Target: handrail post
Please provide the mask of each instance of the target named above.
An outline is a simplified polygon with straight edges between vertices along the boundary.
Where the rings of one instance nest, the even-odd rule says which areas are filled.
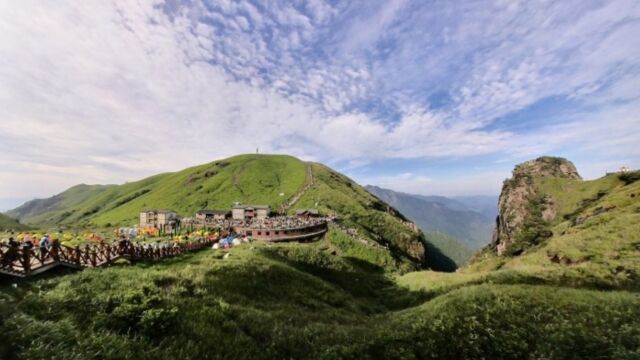
[[[59,246],[55,244],[51,247],[50,253],[55,263],[60,261],[59,249]]]
[[[78,266],[82,266],[81,259],[81,251],[79,246],[77,245],[75,248],[75,262]]]
[[[90,257],[90,261],[92,266],[95,267],[97,266],[97,262],[96,257],[97,256],[95,247],[94,247],[90,249],[89,248],[88,244],[85,248],[85,252],[86,251],[89,253]]]
[[[27,276],[30,274],[31,270],[31,250],[27,248],[23,248],[23,252],[22,263],[24,271]]]

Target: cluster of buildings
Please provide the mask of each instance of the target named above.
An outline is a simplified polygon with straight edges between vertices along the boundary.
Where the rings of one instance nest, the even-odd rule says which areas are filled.
[[[153,228],[167,230],[174,229],[179,223],[192,223],[195,225],[206,225],[206,223],[229,219],[242,221],[246,221],[254,219],[265,219],[269,217],[271,213],[271,207],[267,205],[245,205],[237,204],[230,210],[198,210],[193,218],[180,218],[175,211],[168,209],[152,209],[144,210],[139,213],[139,228]]]
[[[171,232],[179,226],[185,227],[190,226],[194,228],[220,228],[229,229],[238,234],[261,240],[276,241],[310,239],[323,234],[327,228],[326,220],[322,218],[317,209],[302,209],[297,211],[295,216],[280,216],[272,217],[271,207],[267,205],[249,205],[237,204],[229,210],[199,210],[191,217],[180,218],[175,211],[167,209],[151,209],[141,211],[139,215],[140,220],[139,227],[145,229],[157,229],[163,232]]]

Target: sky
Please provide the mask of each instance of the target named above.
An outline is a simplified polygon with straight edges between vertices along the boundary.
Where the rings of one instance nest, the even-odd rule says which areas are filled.
[[[640,2],[636,0],[494,1],[373,1],[288,1],[106,0],[64,1],[0,0],[0,210],[7,210],[35,197],[48,197],[78,183],[121,183],[242,153],[285,153],[326,164],[364,184],[372,184],[410,193],[447,195],[497,194],[515,164],[544,155],[563,156],[573,161],[584,178],[596,178],[623,165],[640,168]]]

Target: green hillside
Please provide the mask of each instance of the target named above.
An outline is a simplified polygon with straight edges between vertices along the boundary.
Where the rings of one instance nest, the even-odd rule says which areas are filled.
[[[24,222],[43,226],[54,224],[98,226],[113,225],[130,225],[137,222],[139,210],[147,208],[170,208],[185,216],[192,215],[195,211],[206,208],[217,209],[229,209],[235,202],[269,204],[276,208],[297,191],[305,182],[305,163],[290,156],[270,155],[242,155],[186,169],[179,172],[162,174],[122,185],[100,186],[78,185],[49,199],[35,200],[9,212]],[[53,199],[61,199],[52,206],[42,206]]]
[[[277,212],[282,205],[302,190],[306,190],[295,204],[287,210],[292,214],[296,209],[313,207],[325,214],[336,214],[343,229],[353,229],[371,245],[350,241],[347,249],[344,241],[342,250],[385,267],[401,267],[408,270],[425,265],[424,236],[420,233],[415,233],[402,223],[407,220],[396,211],[370,194],[350,179],[320,164],[306,163],[291,156],[279,155],[240,155],[175,172],[162,174],[122,185],[96,186],[78,185],[49,199],[32,201],[10,212],[24,221],[39,226],[64,225],[75,227],[129,226],[137,223],[139,210],[147,208],[168,208],[176,211],[183,216],[192,216],[195,211],[202,209],[229,209],[235,202],[271,205]],[[380,257],[380,246],[386,246],[385,253],[394,255],[392,263]]]
[[[464,244],[448,235],[438,232],[425,232],[425,238],[428,244],[428,250],[427,255],[428,259],[428,263],[440,263],[439,269],[446,269],[450,271],[456,270],[459,266],[463,266],[473,256],[475,252]],[[437,256],[439,252],[442,256]],[[450,265],[453,261],[454,266]]]
[[[498,256],[486,249],[468,266],[454,273],[419,271],[405,273],[411,262],[398,256],[416,246],[410,239],[422,237],[404,226],[401,215],[344,176],[319,164],[311,164],[313,183],[291,210],[313,205],[325,212],[337,212],[342,220],[320,241],[308,244],[248,244],[225,250],[205,250],[166,260],[71,272],[63,269],[50,275],[23,281],[0,277],[0,333],[12,341],[0,342],[0,358],[23,359],[51,358],[53,353],[61,358],[95,359],[306,358],[314,359],[363,358],[441,359],[446,358],[499,358],[522,359],[611,358],[631,359],[640,357],[640,295],[638,227],[640,212],[640,183],[614,175],[590,182],[540,177],[531,182],[557,200],[553,202],[560,210],[549,226],[554,235],[518,255]],[[346,233],[345,228],[357,229],[357,236]]]
[[[20,223],[14,219],[4,214],[0,213],[0,231],[6,231],[15,230],[15,231],[26,230],[30,228],[26,225]]]
[[[628,183],[620,175],[612,174],[593,181],[585,181],[547,177],[538,177],[534,179],[534,185],[540,192],[553,199],[554,208],[557,212],[554,221],[541,223],[543,227],[551,232],[552,236],[538,244],[527,249],[518,257],[499,257],[486,251],[479,255],[467,271],[500,269],[517,271],[555,279],[562,278],[576,282],[596,284],[603,286],[621,286],[639,289],[638,278],[640,271],[640,193],[640,181]]]
[[[528,284],[515,277],[503,283],[421,290],[416,284],[423,273],[409,273],[396,281],[379,267],[334,252],[332,243],[326,239],[314,244],[255,244],[230,249],[228,258],[223,257],[224,252],[208,250],[156,263],[96,269],[21,282],[14,289],[10,282],[0,283],[0,332],[12,341],[0,342],[0,358],[39,359],[55,354],[62,358],[95,359],[160,359],[245,358],[250,359],[301,358],[418,358],[431,359],[454,358],[634,358],[640,354],[640,296],[636,293],[620,291],[607,292]],[[460,274],[439,274],[454,278]]]

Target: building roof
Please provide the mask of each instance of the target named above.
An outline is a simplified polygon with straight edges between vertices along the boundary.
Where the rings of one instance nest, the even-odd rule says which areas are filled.
[[[300,209],[296,211],[297,216],[298,215],[302,214],[307,213],[315,215],[319,214],[319,211],[316,209]]]
[[[252,205],[241,204],[233,206],[233,209],[246,209],[250,208],[255,209],[268,209],[272,208],[268,205]]]
[[[176,212],[170,209],[144,209],[139,212],[147,212],[164,213],[176,213]]]
[[[196,214],[215,215],[225,215],[230,211],[224,210],[210,210],[204,209],[196,212]]]

